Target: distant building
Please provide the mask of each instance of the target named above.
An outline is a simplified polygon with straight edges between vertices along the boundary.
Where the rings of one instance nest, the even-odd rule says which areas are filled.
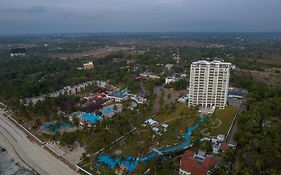
[[[26,54],[26,49],[24,48],[13,48],[15,49],[11,49],[10,52],[10,56],[12,57],[21,56],[25,56]]]
[[[202,151],[198,151],[198,153],[195,153],[191,151],[186,151],[181,158],[180,163],[179,175],[207,175],[211,174],[211,171],[210,171],[219,161],[218,157],[211,155],[206,155],[206,153]]]
[[[186,78],[186,74],[182,74],[174,73],[174,74],[165,78],[165,84],[168,84],[179,81],[180,80]]]
[[[140,74],[139,73],[140,77],[146,78],[159,79],[161,78],[159,76],[154,74],[154,73],[149,72],[145,72]]]
[[[173,64],[167,64],[164,66],[168,69],[171,69],[173,66]]]
[[[198,105],[202,107],[209,108],[213,107],[224,108],[227,102],[228,91],[230,72],[231,63],[227,63],[219,61],[206,61],[200,60],[202,61],[192,62],[190,69],[190,76],[189,91],[190,89],[189,97],[189,101],[188,106],[196,106]]]
[[[174,76],[170,76],[172,77],[166,77],[165,80],[165,84],[169,84],[175,82],[176,82],[180,79]]]
[[[84,70],[90,70],[94,68],[94,66],[93,62],[91,62],[83,64]]]
[[[175,60],[177,64],[179,64],[181,59],[179,55],[177,55],[172,59]]]
[[[127,64],[130,65],[131,64],[135,64],[137,62],[134,60],[127,60]]]

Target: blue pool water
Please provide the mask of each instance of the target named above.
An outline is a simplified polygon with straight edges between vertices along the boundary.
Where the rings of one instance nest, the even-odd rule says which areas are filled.
[[[128,172],[132,172],[136,169],[137,165],[143,162],[145,162],[154,157],[158,156],[158,153],[154,151],[152,151],[145,156],[136,158],[128,156],[123,159],[118,158],[114,158],[108,155],[102,154],[98,159],[98,161],[103,163],[107,165],[109,167],[113,169],[120,165],[123,165],[128,168]],[[165,149],[159,150],[158,151],[163,154],[181,150],[187,148],[190,144],[190,137],[192,133],[195,129],[199,128],[199,124],[197,124],[187,129],[187,133],[183,134],[183,138],[186,140],[183,142],[179,143],[179,145]],[[201,122],[205,122],[205,120],[202,120],[200,117],[199,121]]]
[[[101,155],[100,157],[99,155],[98,161],[105,164],[109,167],[111,168],[115,168],[116,166],[120,164],[121,160],[121,158],[113,158],[108,155]]]
[[[112,93],[111,95],[117,97],[122,98],[126,96],[129,91],[127,87],[117,92]]]
[[[102,119],[101,118],[99,115],[94,114],[94,115],[90,113],[85,113],[81,115],[81,118],[88,121],[92,124],[95,124]]]
[[[56,122],[51,122],[49,123],[45,123],[47,124],[43,125],[43,128],[44,132],[48,132],[55,133],[59,132],[59,130],[67,127],[71,125],[70,124],[69,122],[62,122],[64,123]]]
[[[113,108],[111,107],[107,107],[105,108],[101,111],[105,114],[109,114],[113,112]]]
[[[205,117],[200,117],[199,119],[201,123],[204,123],[206,121]]]

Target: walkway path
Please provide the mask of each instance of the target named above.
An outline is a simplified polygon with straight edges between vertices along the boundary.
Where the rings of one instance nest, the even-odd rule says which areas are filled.
[[[158,126],[162,125],[162,124],[167,123],[171,121],[173,121],[179,119],[188,118],[191,116],[186,116],[184,117],[176,117],[165,121],[160,123],[160,124],[156,125]]]
[[[215,129],[220,127],[222,123],[219,119],[215,118],[215,121],[216,119],[219,123],[217,126],[211,127],[211,129]],[[202,130],[201,133],[201,134],[205,136],[210,136],[204,132],[210,128],[206,128]]]

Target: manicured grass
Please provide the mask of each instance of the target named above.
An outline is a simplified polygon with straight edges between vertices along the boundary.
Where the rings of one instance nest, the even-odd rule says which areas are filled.
[[[236,107],[232,106],[228,106],[224,108],[226,109],[217,109],[212,117],[218,119],[222,122],[219,128],[211,129],[211,135],[215,135],[213,136],[220,134],[226,134],[232,122],[237,109]]]
[[[187,104],[183,103],[178,103],[174,105],[173,105],[170,107],[161,111],[159,115],[157,115],[154,119],[158,121],[160,123],[179,117],[184,118],[184,117],[188,117],[194,115],[194,118],[197,114],[197,113],[189,108],[188,108]]]
[[[150,126],[140,127],[138,132],[135,132],[133,135],[126,138],[111,150],[111,155],[114,155],[115,150],[122,150],[122,154],[119,156],[141,156],[146,154],[151,151],[151,148],[161,149],[164,148],[169,147],[179,142],[178,136],[182,134],[187,132],[187,128],[193,125],[197,122],[199,114],[195,111],[194,111],[187,107],[187,105],[182,103],[173,105],[171,108],[166,109],[153,119],[158,120],[159,124],[164,123],[169,125],[166,133],[161,125],[155,127],[159,128],[162,135],[158,135],[153,131],[152,131]]]

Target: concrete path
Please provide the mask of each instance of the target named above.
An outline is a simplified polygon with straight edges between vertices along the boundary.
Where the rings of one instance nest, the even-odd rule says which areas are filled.
[[[215,120],[217,120],[219,122],[217,126],[211,127],[211,129],[215,129],[220,127],[222,123],[219,119],[215,118]],[[201,134],[205,136],[210,136],[204,132],[210,128],[206,128],[202,130],[201,133]]]
[[[39,174],[44,175],[73,175],[77,174],[60,160],[56,158],[43,148],[38,145],[38,144],[31,142],[21,130],[7,119],[3,114],[3,110],[0,108],[0,138],[1,142],[5,142],[5,144],[10,146],[10,148],[15,152],[11,154],[18,157],[14,159],[19,159]]]

